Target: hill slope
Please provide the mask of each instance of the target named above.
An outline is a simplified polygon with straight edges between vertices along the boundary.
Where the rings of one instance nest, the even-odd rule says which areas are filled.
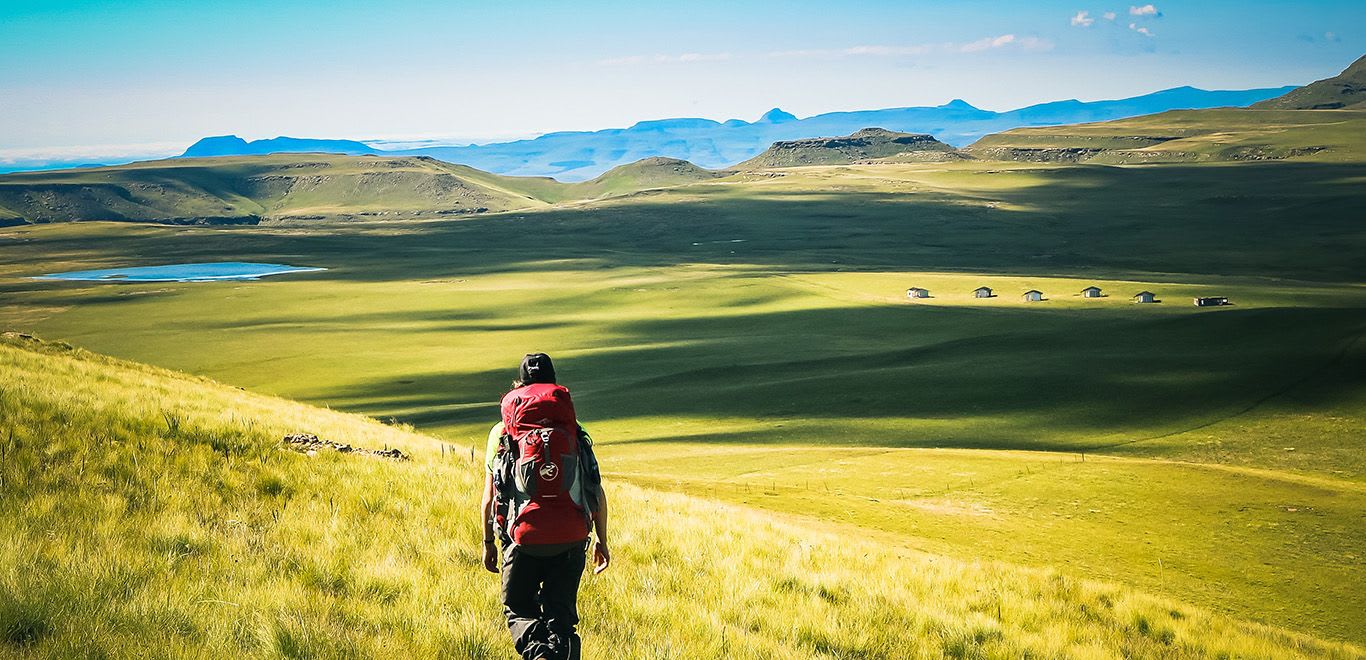
[[[280,154],[265,156],[243,156],[152,161],[105,168],[0,175],[0,225],[100,220],[188,224],[256,224],[268,221],[365,217],[408,218],[491,212],[538,207],[557,202],[633,193],[640,190],[682,185],[724,176],[681,160],[654,158],[617,168],[592,181],[569,185],[544,177],[507,177],[424,157],[343,156],[318,154]]]
[[[847,136],[776,142],[761,154],[736,166],[737,169],[749,169],[811,165],[847,164],[879,159],[896,158],[902,160],[953,160],[963,158],[953,147],[940,142],[930,135],[901,133],[878,128],[865,128]]]
[[[530,189],[518,189],[523,182],[429,159],[307,154],[156,161],[107,168],[15,174],[0,177],[0,206],[12,216],[34,223],[86,220],[143,221],[177,224],[253,224],[272,219],[463,213],[504,210],[544,204]]]
[[[1256,103],[1250,107],[1260,109],[1340,109],[1345,108],[1366,109],[1366,54],[1353,63],[1339,75],[1312,83],[1303,87],[1295,89],[1281,96]]]
[[[475,509],[482,468],[471,453],[446,451],[428,438],[377,423],[8,334],[0,339],[0,424],[7,430],[0,462],[0,501],[12,514],[0,518],[0,652],[38,656],[105,655],[509,657],[510,651],[496,605],[497,582],[478,566]],[[1354,657],[1361,650],[1235,621],[1197,609],[1054,573],[952,561],[858,538],[763,519],[747,510],[613,484],[617,561],[611,572],[584,580],[585,657],[725,657],[891,657],[1152,656]],[[328,452],[311,457],[281,449],[278,438],[297,430],[364,447],[399,446],[414,454],[410,463]]]
[[[595,179],[572,186],[580,197],[592,197],[683,185],[724,177],[727,173],[705,169],[685,160],[661,157],[651,157],[629,164],[616,167]]]
[[[1058,127],[1017,129],[983,138],[963,151],[979,158],[1017,161],[1119,164],[1222,162],[1281,160],[1306,160],[1320,162],[1362,162],[1366,157],[1366,111],[1281,111],[1234,109],[1176,111],[1108,122]]]

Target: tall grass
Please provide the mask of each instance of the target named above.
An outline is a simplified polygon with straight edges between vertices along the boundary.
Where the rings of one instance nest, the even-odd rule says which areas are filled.
[[[475,502],[481,467],[467,452],[441,452],[437,443],[412,431],[74,350],[10,338],[0,341],[0,612],[0,655],[27,657],[512,657],[499,614],[496,580],[479,566]],[[586,578],[583,597],[585,656],[643,658],[1362,657],[1360,649],[1240,622],[1115,586],[999,564],[954,561],[693,498],[613,484],[616,564],[603,576]],[[405,463],[328,453],[310,457],[283,450],[279,438],[298,430],[361,446],[399,446],[415,456]]]

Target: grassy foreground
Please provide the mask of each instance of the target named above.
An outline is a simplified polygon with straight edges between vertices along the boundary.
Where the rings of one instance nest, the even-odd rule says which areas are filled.
[[[465,449],[456,450],[407,429],[251,393],[203,380],[9,335],[0,342],[0,506],[13,513],[0,518],[0,654],[23,657],[252,656],[308,657],[395,656],[507,657],[510,653],[496,608],[496,581],[478,566],[474,504],[480,468]],[[1238,621],[1115,586],[999,564],[962,562],[718,504],[613,483],[618,518],[615,567],[583,589],[587,657],[737,657],[1361,657],[1362,650]],[[398,446],[414,454],[411,463],[332,454],[308,457],[280,449],[278,437],[294,430],[364,446]]]

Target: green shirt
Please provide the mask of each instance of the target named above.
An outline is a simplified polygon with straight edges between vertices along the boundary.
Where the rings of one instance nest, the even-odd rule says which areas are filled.
[[[504,425],[501,421],[492,427],[488,435],[486,450],[485,463],[486,471],[491,475],[494,471],[494,463],[499,447],[501,435],[503,434]]]

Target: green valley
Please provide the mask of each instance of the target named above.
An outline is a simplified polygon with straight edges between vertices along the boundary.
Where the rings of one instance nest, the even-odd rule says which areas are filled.
[[[93,636],[115,657],[148,634],[160,648],[323,657],[374,653],[503,657],[493,581],[479,577],[475,547],[476,453],[523,352],[550,352],[596,440],[623,531],[621,568],[586,582],[588,643],[632,657],[1362,657],[1366,603],[1366,227],[1366,148],[1361,111],[1225,110],[1175,112],[1102,124],[1009,131],[933,158],[844,152],[715,172],[665,158],[643,161],[579,184],[491,175],[431,160],[302,155],[173,161],[129,167],[0,177],[0,208],[46,222],[0,228],[0,326],[48,340],[9,338],[0,346],[0,419],[9,430],[2,497],[23,514],[5,519],[0,621],[13,651],[59,657]],[[65,270],[233,260],[327,268],[260,281],[120,284],[31,280]],[[409,463],[287,453],[276,445],[290,431],[412,451]],[[267,222],[254,226],[174,227],[181,219],[252,215]],[[34,568],[62,578],[44,586],[25,581]],[[1200,296],[1227,296],[1230,306],[1195,308]],[[110,223],[141,214],[157,224]],[[88,594],[127,593],[118,604]]]

